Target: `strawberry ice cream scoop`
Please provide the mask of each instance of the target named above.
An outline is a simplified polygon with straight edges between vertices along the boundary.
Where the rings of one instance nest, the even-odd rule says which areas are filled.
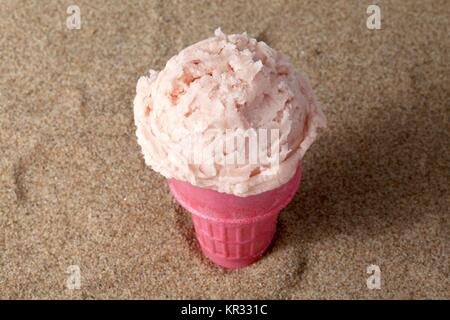
[[[187,182],[195,186],[243,197],[257,194],[280,187],[292,179],[304,154],[316,138],[318,128],[326,125],[325,117],[310,86],[305,77],[295,70],[287,57],[267,45],[243,34],[225,35],[218,29],[215,36],[187,47],[169,60],[163,70],[158,72],[151,70],[149,75],[140,78],[137,85],[137,92],[134,102],[134,111],[138,142],[142,149],[146,164],[167,178]],[[270,156],[255,162],[249,161],[249,143],[236,143],[226,150],[210,147],[214,145],[227,145],[230,139],[228,132],[268,130],[277,130],[278,135],[270,144],[278,147],[277,157]],[[245,161],[217,161],[224,158],[243,157]],[[201,152],[201,161],[191,160]]]

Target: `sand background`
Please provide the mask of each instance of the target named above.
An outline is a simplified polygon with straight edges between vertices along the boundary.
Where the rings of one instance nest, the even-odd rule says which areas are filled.
[[[214,1],[18,1],[0,0],[0,298],[284,298],[450,298],[449,273],[449,192],[450,10],[449,1],[381,1],[382,30],[366,29],[367,8],[373,1]],[[282,212],[276,239],[263,260],[240,271],[223,271],[201,257],[189,216],[171,199],[164,178],[145,166],[135,136],[132,107],[137,79],[151,68],[160,69],[171,56],[184,47],[211,35],[218,25],[227,33],[246,32],[291,56],[293,63],[308,75],[328,117],[329,126],[304,158],[304,176],[301,188],[293,202]],[[381,267],[382,285],[380,290],[368,290],[366,269],[371,263]],[[81,8],[81,30],[66,29],[67,6],[75,3]],[[66,289],[67,266],[80,265],[81,290]]]

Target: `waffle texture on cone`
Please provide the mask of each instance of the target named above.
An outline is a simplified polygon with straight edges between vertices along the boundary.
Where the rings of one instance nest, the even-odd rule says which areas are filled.
[[[226,268],[243,268],[259,260],[271,243],[276,230],[277,220],[280,212],[293,198],[299,186],[301,179],[301,166],[299,165],[295,175],[289,182],[277,188],[252,196],[240,197],[194,186],[188,183],[173,179],[168,180],[170,190],[175,199],[187,210],[191,212],[197,238],[204,255],[216,264]]]

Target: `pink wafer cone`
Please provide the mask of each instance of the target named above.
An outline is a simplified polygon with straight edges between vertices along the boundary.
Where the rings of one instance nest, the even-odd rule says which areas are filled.
[[[197,238],[204,254],[215,263],[226,268],[242,268],[255,262],[261,257],[272,241],[276,229],[277,219],[280,212],[293,198],[298,188],[301,178],[301,166],[299,165],[295,175],[289,182],[275,189],[247,197],[240,197],[194,186],[188,183],[173,179],[168,179],[169,188],[172,194],[181,205],[192,214]]]

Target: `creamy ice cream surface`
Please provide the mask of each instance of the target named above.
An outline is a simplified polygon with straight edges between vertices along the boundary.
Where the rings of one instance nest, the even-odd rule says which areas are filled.
[[[159,72],[151,70],[148,76],[141,77],[138,82],[134,102],[134,112],[138,142],[142,149],[146,164],[166,177],[185,181],[197,186],[241,196],[253,195],[279,187],[293,177],[299,162],[316,137],[318,128],[326,126],[326,119],[306,78],[296,71],[286,56],[270,47],[265,43],[249,37],[245,34],[225,35],[218,28],[214,36],[186,48],[170,59],[163,70]],[[268,131],[268,157],[260,157],[257,163],[251,160],[252,139],[248,137],[238,140],[242,133],[257,132],[257,141],[262,141],[259,133]]]

